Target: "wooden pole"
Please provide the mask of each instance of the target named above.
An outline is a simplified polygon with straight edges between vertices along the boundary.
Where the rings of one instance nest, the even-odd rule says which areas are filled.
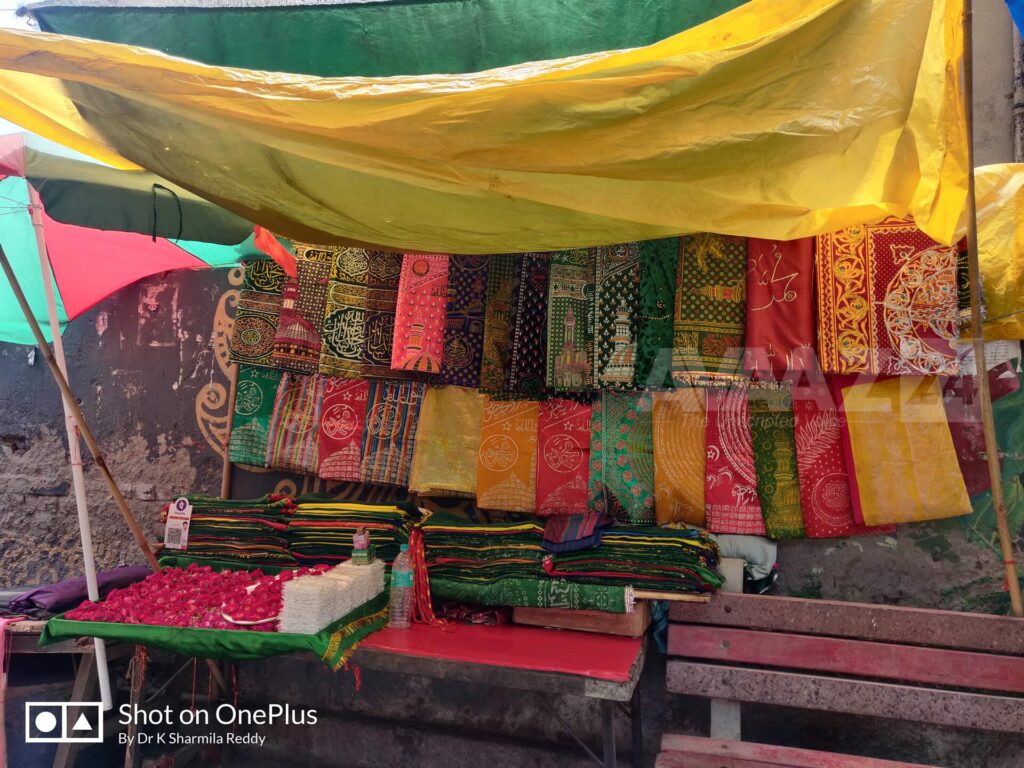
[[[992,496],[1006,579],[1013,616],[1024,617],[1020,583],[1015,560],[1013,541],[1009,527],[1001,479],[1000,460],[990,393],[987,367],[985,363],[982,312],[983,286],[979,263],[973,141],[973,33],[972,0],[964,0],[963,30],[964,42],[963,87],[965,112],[968,172],[967,230],[971,312],[971,333],[978,379],[983,431]]]
[[[76,398],[54,357],[33,314],[6,254],[0,244],[0,264],[10,284],[12,290],[32,331],[38,346],[77,424],[80,433],[85,442],[136,542],[154,572],[161,569],[137,520],[133,514],[109,470],[99,447],[86,421]]]
[[[227,411],[222,470],[222,478],[220,494],[221,499],[229,499],[231,494],[231,477],[232,465],[229,447],[233,424],[233,416],[234,406],[237,390],[238,374],[239,368],[237,364],[229,363],[228,369],[229,383],[229,391],[227,405]]]
[[[88,598],[94,602],[100,599],[98,588],[91,528],[81,456],[79,432],[67,399],[62,396],[62,406],[64,414],[71,472],[76,504]],[[46,247],[42,204],[37,191],[29,183],[31,218],[35,233],[41,276],[47,301],[48,319],[51,332],[53,356],[64,378],[69,381],[56,307],[54,282],[51,265]],[[94,638],[94,657],[100,695],[104,710],[109,710],[113,707],[105,642],[102,638]]]

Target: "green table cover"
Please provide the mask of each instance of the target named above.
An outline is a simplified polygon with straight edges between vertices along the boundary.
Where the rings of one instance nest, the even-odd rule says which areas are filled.
[[[93,637],[159,648],[188,656],[228,660],[248,660],[301,651],[314,652],[330,669],[337,670],[346,662],[360,641],[387,624],[389,595],[386,588],[382,594],[315,634],[308,634],[189,628],[71,620],[61,614],[48,620],[39,639],[39,646],[43,647],[72,638]],[[193,558],[182,555],[166,555],[159,558],[160,566],[184,568],[193,563],[212,567],[215,571],[245,569],[237,563]],[[260,567],[261,572],[271,575],[292,567]]]
[[[384,593],[317,633],[310,635],[290,633],[170,627],[70,620],[60,614],[47,622],[40,637],[39,646],[44,647],[70,638],[93,637],[159,648],[188,656],[228,660],[248,660],[301,651],[309,651],[319,656],[326,666],[336,670],[345,663],[359,642],[373,632],[384,627],[387,621],[388,593]]]

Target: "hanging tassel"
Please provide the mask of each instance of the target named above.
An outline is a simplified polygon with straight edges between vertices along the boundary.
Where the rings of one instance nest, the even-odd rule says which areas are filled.
[[[413,621],[430,625],[444,625],[446,622],[435,615],[432,605],[428,571],[425,560],[425,551],[422,531],[420,527],[415,527],[410,534],[409,546],[414,572],[414,594]]]

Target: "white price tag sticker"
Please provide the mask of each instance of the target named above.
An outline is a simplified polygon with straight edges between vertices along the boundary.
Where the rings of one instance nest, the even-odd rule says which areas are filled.
[[[164,535],[164,544],[167,549],[183,550],[187,549],[188,536],[192,507],[187,498],[181,497],[172,503],[168,512]]]

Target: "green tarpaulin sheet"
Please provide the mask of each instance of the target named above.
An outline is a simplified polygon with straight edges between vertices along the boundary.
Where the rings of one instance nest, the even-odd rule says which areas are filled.
[[[207,2],[132,3],[120,1],[76,2],[46,2],[29,6],[44,31],[153,48],[177,56],[217,65],[325,76],[379,76],[474,72],[518,63],[647,45],[716,17],[743,4],[746,0],[409,0],[326,4]]]

